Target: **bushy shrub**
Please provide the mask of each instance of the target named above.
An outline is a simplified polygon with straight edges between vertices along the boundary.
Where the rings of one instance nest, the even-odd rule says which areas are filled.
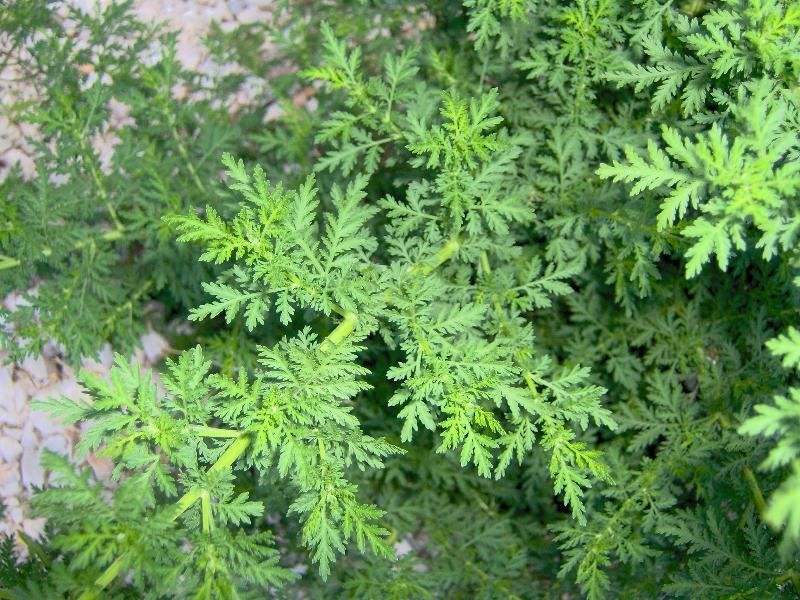
[[[289,3],[276,7],[273,22],[212,35],[210,46],[271,84],[271,94],[231,116],[225,106],[242,77],[208,81],[178,66],[173,37],[135,21],[127,4],[114,4],[96,15],[72,14],[91,34],[88,45],[58,34],[63,23],[43,0],[16,0],[0,18],[10,46],[30,49],[29,76],[40,84],[41,104],[18,107],[14,118],[36,124],[36,177],[13,173],[2,185],[2,291],[29,290],[22,307],[5,313],[6,346],[19,358],[55,338],[73,362],[110,342],[124,354],[147,322],[169,333],[180,354],[165,363],[159,384],[120,353],[109,380],[82,375],[91,403],[54,398],[40,404],[67,423],[88,422],[79,448],[114,460],[112,482],[99,482],[52,453],[44,461],[59,483],[35,495],[34,510],[48,518],[48,534],[2,593],[9,597],[181,597],[526,598],[578,596],[592,598],[788,598],[800,595],[800,334],[796,326],[800,174],[800,5],[792,1],[526,0]],[[110,164],[103,165],[90,144],[116,101],[131,111]],[[195,325],[189,335],[173,327],[184,315]],[[269,59],[257,50],[266,38],[278,49]],[[282,107],[280,118],[267,118],[273,99]],[[172,91],[178,82],[190,92],[182,101]]]

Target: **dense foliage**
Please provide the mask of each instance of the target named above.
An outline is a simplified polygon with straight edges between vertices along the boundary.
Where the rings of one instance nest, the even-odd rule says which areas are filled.
[[[792,598],[800,594],[800,332],[797,328],[800,203],[800,4],[792,0],[465,0],[286,3],[269,22],[207,40],[221,59],[238,60],[247,76],[267,78],[271,94],[231,116],[225,104],[244,74],[209,81],[179,67],[173,37],[135,21],[126,4],[69,16],[91,32],[88,43],[59,33],[63,23],[44,0],[16,0],[0,16],[0,28],[12,46],[31,49],[26,68],[43,101],[10,108],[15,119],[36,124],[36,178],[9,175],[0,189],[1,290],[27,293],[21,307],[4,313],[6,346],[17,360],[54,338],[73,362],[110,342],[120,352],[109,380],[82,375],[91,403],[52,398],[40,404],[67,423],[88,422],[79,448],[114,460],[112,482],[99,482],[52,453],[44,461],[59,483],[36,494],[33,508],[49,520],[46,540],[32,541],[29,561],[14,568],[8,543],[0,548],[4,597],[146,597],[563,598]],[[166,333],[180,353],[165,362],[158,383],[124,355],[147,323]],[[89,140],[104,127],[114,101],[131,110],[110,164],[102,165]],[[257,51],[266,38],[279,48],[271,59]],[[283,109],[279,119],[264,119],[274,99]],[[177,83],[192,91],[180,100],[172,91]],[[296,102],[299,90],[315,102]]]

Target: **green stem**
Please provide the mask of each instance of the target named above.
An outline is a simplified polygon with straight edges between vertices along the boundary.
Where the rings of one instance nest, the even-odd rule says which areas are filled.
[[[240,435],[223,453],[212,466],[208,469],[207,474],[215,473],[228,468],[243,454],[250,444],[250,436],[245,433]],[[93,600],[97,598],[98,592],[110,585],[120,572],[125,560],[125,554],[113,562],[94,582],[94,588],[83,592],[78,600]],[[202,504],[204,496],[208,496],[208,507],[204,503],[201,508],[205,518],[206,510],[210,511],[210,498],[207,491],[194,488],[185,493],[174,505],[170,518],[174,521],[200,499]],[[206,532],[206,524],[204,519],[203,527]],[[211,527],[210,521],[208,527]]]
[[[452,238],[439,250],[429,262],[415,264],[408,269],[412,273],[422,275],[428,275],[441,265],[446,262],[456,254],[460,247],[460,241],[456,238]]]
[[[147,293],[154,283],[152,280],[149,280],[129,297],[128,301],[116,308],[103,322],[103,331],[109,333],[114,330],[112,328],[121,314],[128,310],[132,311],[134,302]]]
[[[83,151],[83,157],[88,166],[93,180],[100,196],[104,203],[112,222],[114,223],[116,229],[124,229],[122,224],[110,199],[97,167],[96,160],[96,154],[87,146],[85,135],[81,135],[80,144]]]
[[[233,437],[236,433],[236,439],[207,471],[209,475],[229,468],[246,450],[252,441],[247,433],[204,426],[198,426],[195,430],[199,435],[209,437]],[[170,519],[175,520],[193,505],[196,501],[201,500],[201,513],[203,517],[203,531],[208,532],[212,526],[212,517],[208,491],[195,488],[186,492],[175,504]],[[358,321],[358,316],[355,312],[349,311],[344,314],[343,320],[320,344],[320,352],[329,352],[347,338],[354,331]],[[430,263],[416,265],[410,268],[411,273],[426,275],[455,255],[461,245],[457,239],[450,239],[434,256]],[[111,583],[118,574],[124,561],[120,556],[95,582],[95,589],[83,593],[79,600],[94,600],[97,596],[97,591],[103,589]],[[318,440],[322,459],[326,455],[322,439]]]
[[[526,370],[522,374],[524,380],[532,394],[537,398],[541,395],[535,384],[533,380],[532,373]]]
[[[321,437],[317,439],[320,457],[323,461],[326,459],[326,452],[325,448],[324,443]]]
[[[118,576],[124,565],[127,555],[125,554],[119,557],[95,580],[93,588],[83,591],[77,600],[97,600],[99,592],[108,586]]]
[[[539,397],[540,393],[536,386],[532,373],[527,370],[523,370],[522,373],[523,378],[527,386],[535,398]],[[483,251],[480,256],[480,266],[486,276],[490,275],[492,271],[488,258],[487,252]],[[499,301],[495,299],[493,304],[496,312],[501,320],[501,328],[503,325],[503,311]],[[516,355],[514,359],[518,365],[522,366],[521,362]]]
[[[788,581],[791,582],[797,593],[800,594],[800,573],[792,569],[790,569],[784,573],[776,579],[776,583],[780,585]]]
[[[203,533],[208,534],[213,530],[214,526],[213,518],[211,508],[211,501],[209,492],[207,490],[203,490],[200,497],[201,503],[202,529]]]
[[[319,348],[323,353],[331,351],[353,332],[358,322],[358,317],[356,313],[352,312],[347,312],[344,317],[343,321],[324,339]]]
[[[744,478],[750,490],[753,497],[753,501],[758,513],[763,516],[767,508],[767,506],[763,494],[752,470],[747,465],[742,468]]]
[[[17,267],[21,264],[20,260],[11,257],[0,255],[0,270],[8,269]]]
[[[187,510],[200,498],[201,490],[197,488],[193,488],[188,491],[177,501],[173,507],[170,519],[174,521]]]
[[[234,441],[209,469],[206,473],[212,474],[231,467],[236,460],[243,454],[250,444],[251,440],[249,435],[244,433]]]
[[[125,229],[119,218],[115,209],[109,200],[105,205],[111,219],[115,226],[115,229],[120,230]]]
[[[479,83],[479,92],[482,92],[483,90],[485,80],[488,69],[488,64],[490,56],[490,52],[486,52],[483,62],[481,72]]]
[[[748,465],[742,466],[742,475],[749,489],[753,499],[753,503],[760,518],[763,522],[767,509],[767,505],[762,491],[753,471]],[[777,579],[777,583],[782,583],[790,580],[797,591],[800,592],[800,574],[794,573],[790,570]],[[746,513],[742,513],[740,520],[740,528],[746,516]]]
[[[99,577],[96,581],[96,583],[99,587],[103,588],[110,584],[119,573],[124,565],[124,555],[123,557],[117,558],[109,567],[104,574]]]
[[[171,133],[182,159],[184,160],[192,179],[195,184],[202,193],[206,194],[206,189],[198,175],[190,157],[177,131],[174,117],[170,112],[171,120],[170,118]]]
[[[302,281],[294,274],[290,273],[286,276],[290,280],[291,287],[303,290],[311,296],[314,297],[320,297],[319,292],[313,288],[303,284]],[[341,316],[344,317],[347,311],[343,307],[333,302],[330,305],[331,310]],[[287,288],[278,288],[282,290]]]
[[[486,251],[482,251],[480,255],[480,266],[486,276],[490,275],[492,271],[491,268]]]
[[[101,235],[100,238],[103,241],[115,241],[121,239],[125,231],[124,227],[119,227],[112,230],[106,232]],[[75,245],[76,248],[80,248],[84,245],[81,241]]]

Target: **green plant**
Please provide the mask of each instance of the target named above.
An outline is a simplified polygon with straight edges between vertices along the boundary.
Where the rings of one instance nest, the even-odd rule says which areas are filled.
[[[38,353],[49,339],[61,343],[71,361],[95,354],[107,340],[121,349],[132,347],[148,321],[160,321],[148,306],[153,298],[168,298],[172,308],[193,304],[199,296],[198,280],[206,275],[159,220],[165,214],[211,200],[216,182],[201,179],[199,173],[216,162],[218,153],[230,147],[241,129],[231,125],[224,109],[212,107],[215,99],[225,98],[225,87],[203,97],[198,77],[184,71],[175,57],[175,39],[131,17],[130,2],[112,3],[102,12],[86,14],[76,8],[69,9],[65,19],[57,19],[45,0],[25,0],[11,5],[0,24],[1,29],[19,37],[16,45],[10,46],[7,61],[16,62],[20,77],[35,93],[38,101],[22,100],[7,108],[12,119],[26,124],[36,170],[30,182],[15,168],[2,183],[0,266],[3,296],[14,290],[25,294],[16,310],[3,312],[5,324],[4,346],[15,359]],[[197,94],[197,99],[179,103],[171,92],[178,84]],[[42,19],[23,26],[15,20],[23,17],[31,10]],[[88,35],[69,34],[68,24]],[[112,144],[117,143],[110,155],[102,146]],[[154,56],[155,44],[163,50]]]
[[[154,270],[165,282],[153,296],[174,316],[186,307],[195,332],[172,340],[186,349],[162,368],[161,387],[120,355],[108,381],[82,375],[91,403],[51,399],[40,404],[67,422],[88,421],[80,450],[107,455],[116,465],[111,483],[97,482],[51,454],[45,464],[62,482],[35,495],[34,506],[49,522],[44,578],[20,577],[19,595],[38,588],[60,596],[235,597],[248,594],[326,597],[585,597],[790,598],[800,592],[798,485],[797,317],[798,9],[794,2],[728,1],[674,4],[657,0],[496,1],[291,3],[266,32],[299,70],[276,78],[272,89],[285,114],[255,128],[264,105],[235,120],[236,137],[210,152],[222,155],[222,178],[177,150],[163,119],[148,135],[164,135],[192,193],[185,203],[150,202],[147,222],[181,243],[172,259],[181,277]],[[251,47],[261,30],[251,27],[235,42],[217,31],[212,47],[260,70]],[[72,346],[77,356],[107,339],[94,330]],[[116,212],[127,233],[133,209],[123,203]],[[316,107],[296,107],[297,92],[313,93]],[[12,178],[5,185],[18,194],[36,188]],[[142,171],[142,182],[165,175],[155,166]],[[91,221],[107,232],[110,215]],[[18,231],[6,243],[23,243]]]

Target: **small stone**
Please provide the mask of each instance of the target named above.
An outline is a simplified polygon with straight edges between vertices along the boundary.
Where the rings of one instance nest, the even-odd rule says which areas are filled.
[[[396,543],[395,543],[394,547],[395,553],[397,557],[401,557],[411,552],[414,549],[407,539],[403,539]]]
[[[23,519],[23,511],[21,506],[20,506],[18,498],[13,497],[5,499],[5,518],[12,523],[21,523]]]
[[[264,118],[264,122],[270,122],[275,121],[279,119],[284,115],[284,111],[276,101],[275,103],[270,104],[265,112]]]
[[[0,401],[0,425],[8,425],[16,427],[21,425],[27,417],[28,413],[29,393],[15,381],[10,388],[0,388],[4,392]],[[24,379],[28,379],[26,375]]]
[[[62,432],[65,428],[63,424],[58,421],[45,412],[34,410],[30,412],[28,419],[33,428],[43,436],[47,436],[56,433]],[[53,395],[49,395],[48,397],[53,397]]]
[[[39,446],[39,437],[34,430],[33,423],[28,421],[23,424],[22,430],[22,434],[19,440],[24,448],[33,448]]]
[[[8,390],[14,385],[12,377],[12,369],[9,365],[0,366],[0,390]]]
[[[18,486],[19,480],[18,464],[4,464],[0,463],[0,495],[4,498],[14,496],[20,491]]]
[[[169,344],[165,338],[153,330],[149,330],[147,333],[141,336],[141,341],[143,352],[148,363],[152,364],[158,361],[169,348]]]
[[[110,459],[99,457],[94,454],[89,454],[86,459],[86,462],[92,467],[95,477],[99,480],[103,481],[109,479],[114,467],[113,463]]]
[[[35,486],[42,486],[44,483],[44,471],[40,463],[41,457],[41,449],[28,447],[23,450],[22,458],[20,464],[23,485],[29,490]]]
[[[10,463],[17,460],[22,453],[22,445],[18,440],[4,435],[0,435],[0,460],[4,463]]]
[[[70,447],[71,445],[68,439],[64,435],[56,434],[48,437],[44,440],[43,445],[44,448],[58,454],[63,455],[69,454]]]
[[[21,364],[21,369],[26,372],[37,385],[42,386],[46,384],[49,380],[49,375],[46,362],[42,356],[32,357],[28,356]]]
[[[46,522],[46,519],[42,518],[34,518],[32,519],[24,519],[22,525],[22,530],[30,537],[35,540],[39,540],[42,536]]]
[[[6,436],[14,439],[20,441],[22,440],[23,432],[22,428],[18,427],[4,427],[3,430],[3,434]]]
[[[16,386],[11,389],[11,392],[8,396],[11,402],[11,408],[18,416],[27,417],[29,410],[29,406],[30,394],[21,386]]]

